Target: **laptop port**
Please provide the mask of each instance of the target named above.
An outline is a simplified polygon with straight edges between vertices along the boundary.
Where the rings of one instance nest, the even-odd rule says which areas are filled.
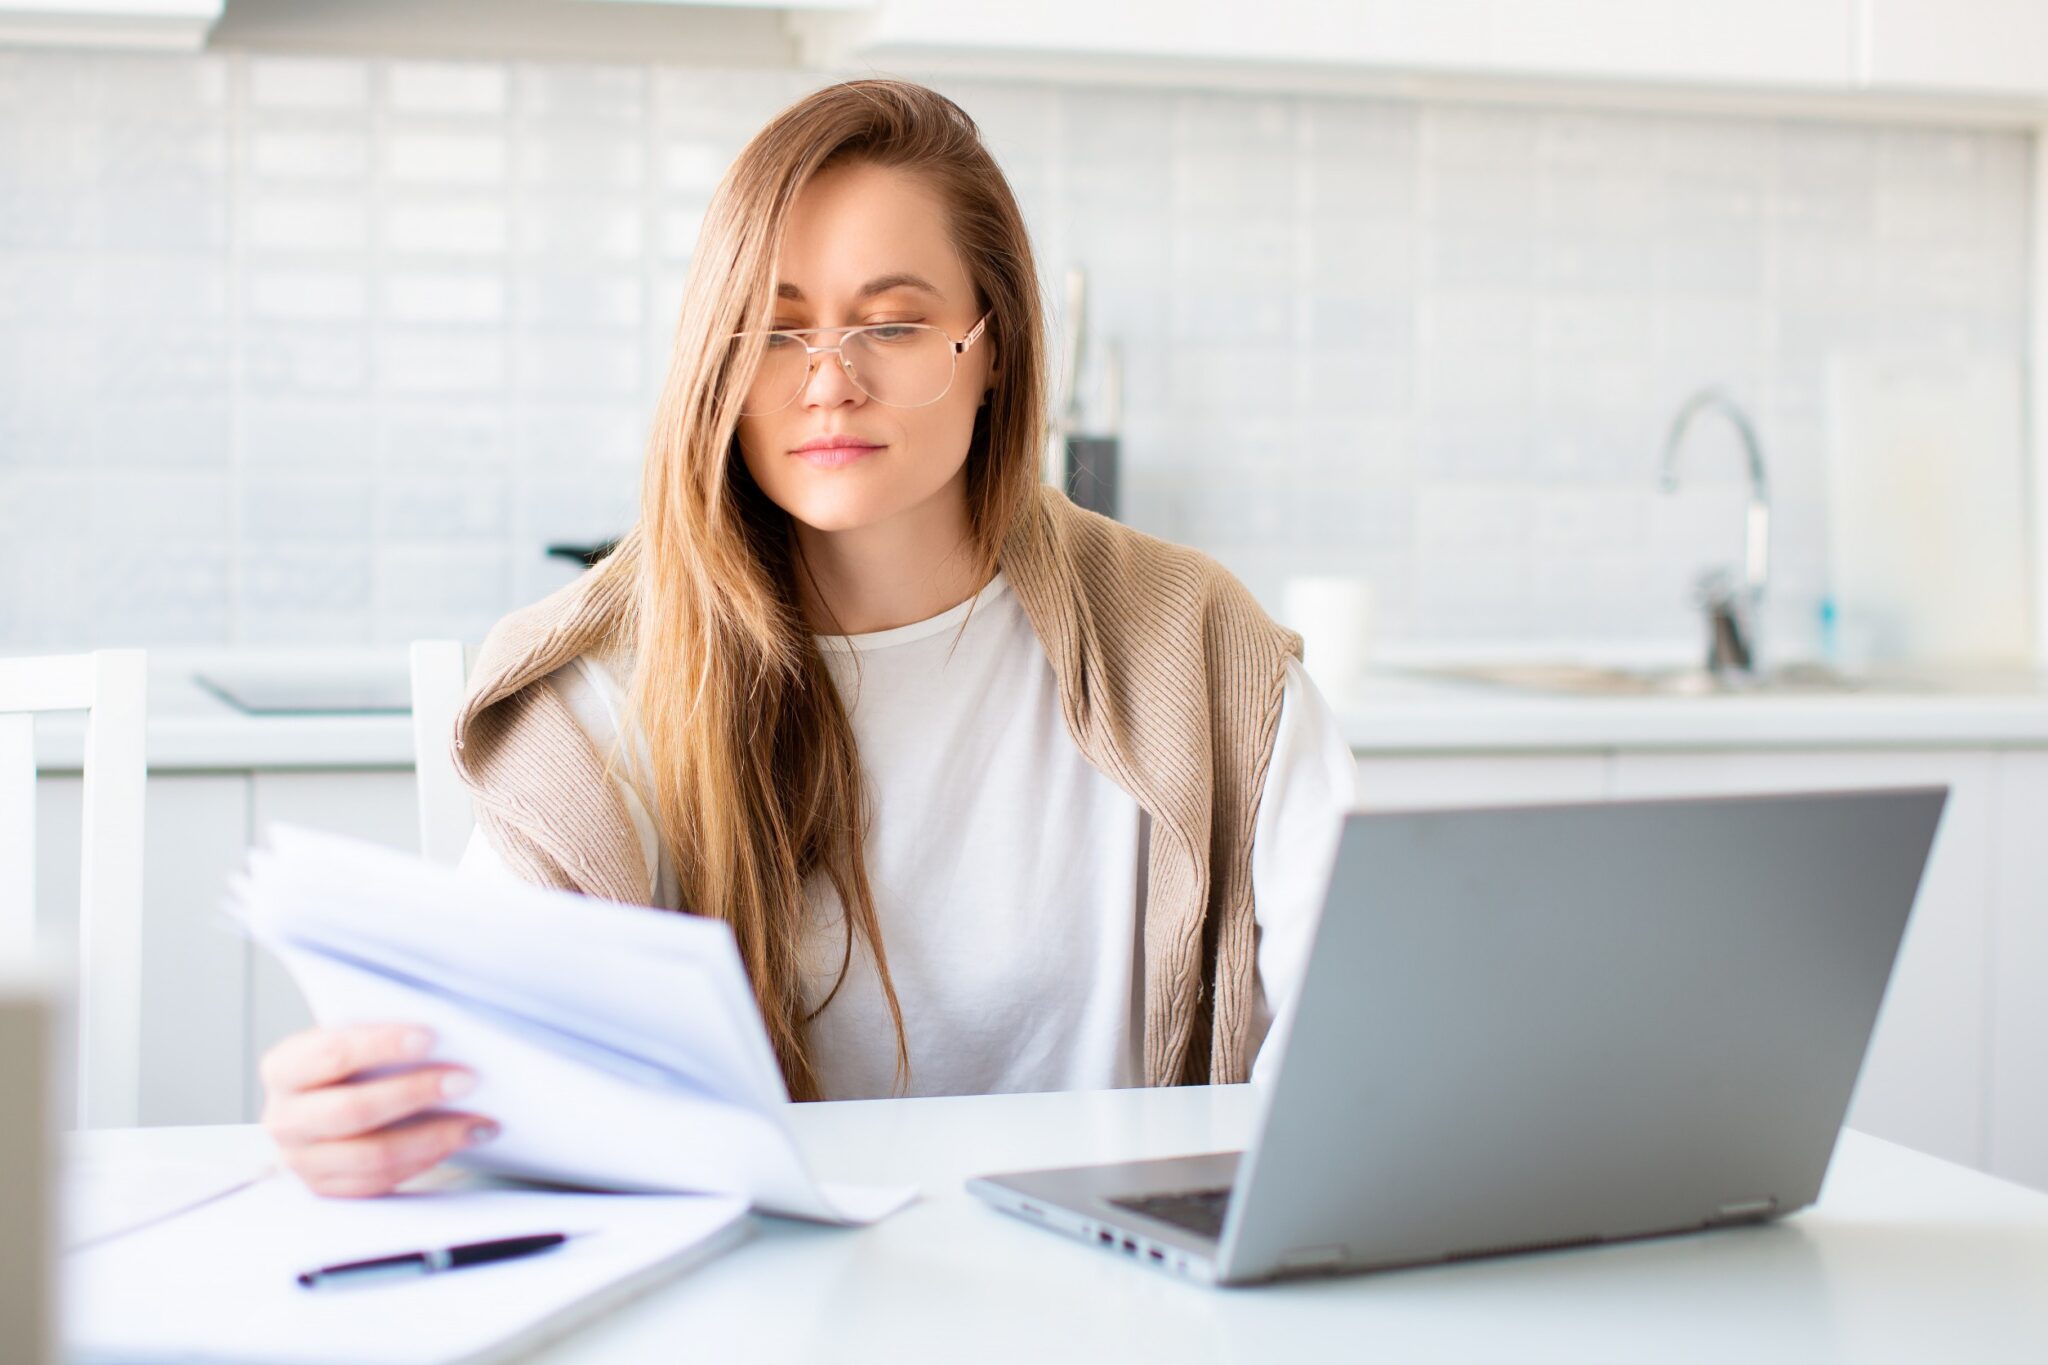
[[[1099,1241],[1102,1245],[1113,1247],[1116,1239],[1113,1233],[1107,1230],[1100,1230],[1097,1235]]]
[[[1122,1241],[1122,1248],[1126,1254],[1135,1256],[1137,1251],[1137,1245],[1134,1239],[1126,1237]]]
[[[1157,1247],[1148,1248],[1148,1254],[1151,1260],[1162,1263],[1165,1259],[1164,1253]]]

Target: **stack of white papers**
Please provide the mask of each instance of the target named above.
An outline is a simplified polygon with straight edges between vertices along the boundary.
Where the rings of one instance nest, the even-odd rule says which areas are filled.
[[[473,1170],[607,1190],[734,1195],[767,1212],[832,1223],[871,1223],[910,1202],[914,1190],[821,1185],[810,1176],[784,1119],[788,1096],[729,929],[720,922],[516,884],[476,879],[360,841],[278,826],[235,887],[229,910],[285,964],[323,1026],[379,1021],[425,1024],[436,1034],[432,1060],[461,1064],[480,1080],[461,1108],[497,1120],[502,1134],[456,1159]]]
[[[186,1213],[71,1254],[64,1262],[64,1341],[67,1357],[83,1362],[190,1361],[411,1365],[473,1364],[515,1356],[720,1250],[745,1234],[745,1202],[734,1198],[612,1195],[479,1187],[352,1200],[317,1197],[294,1176],[279,1172]],[[297,1285],[297,1272],[348,1261],[498,1238],[554,1231],[580,1234],[540,1255],[409,1279],[383,1279],[355,1288],[308,1290]]]

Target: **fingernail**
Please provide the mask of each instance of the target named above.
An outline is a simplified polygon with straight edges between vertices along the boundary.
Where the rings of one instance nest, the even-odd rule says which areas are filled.
[[[477,1145],[488,1142],[500,1134],[500,1126],[494,1122],[483,1122],[471,1126],[467,1134],[468,1145]]]
[[[414,1028],[406,1030],[400,1042],[400,1048],[403,1055],[411,1057],[425,1056],[432,1046],[432,1035],[428,1030]]]
[[[440,1087],[440,1093],[445,1098],[458,1098],[472,1093],[477,1087],[477,1078],[473,1073],[463,1072],[449,1072],[443,1076]]]

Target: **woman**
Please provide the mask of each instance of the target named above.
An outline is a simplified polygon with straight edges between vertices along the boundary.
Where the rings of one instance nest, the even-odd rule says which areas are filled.
[[[645,468],[640,522],[612,556],[571,586],[499,623],[483,647],[454,741],[480,820],[464,869],[723,918],[732,928],[793,1099],[1243,1081],[1297,970],[1356,770],[1328,708],[1299,667],[1300,646],[1214,561],[1081,511],[1040,482],[1045,366],[1032,253],[1014,197],[965,112],[936,93],[909,83],[863,79],[816,92],[778,115],[734,161],[705,218]],[[431,1063],[424,1033],[398,1025],[304,1033],[265,1057],[266,1122],[293,1168],[325,1194],[379,1194],[494,1130],[480,1115],[443,1109],[475,1086],[461,1067]]]

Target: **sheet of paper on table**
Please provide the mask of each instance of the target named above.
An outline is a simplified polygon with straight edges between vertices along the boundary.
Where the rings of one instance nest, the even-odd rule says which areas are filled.
[[[392,1020],[425,1024],[436,1033],[432,1059],[462,1064],[480,1080],[461,1108],[499,1121],[499,1137],[456,1158],[469,1169],[606,1190],[734,1195],[765,1212],[845,1225],[872,1222],[908,1204],[915,1190],[824,1185],[812,1178],[785,1120],[787,1093],[729,929],[719,922],[528,886],[481,881],[377,846],[290,827],[276,827],[235,886],[229,909],[286,966],[323,1025]]]
[[[61,1210],[61,1246],[73,1251],[174,1216],[249,1185],[277,1170],[276,1162],[266,1159],[200,1161],[160,1159],[143,1161],[126,1155],[83,1157],[75,1150],[67,1150],[63,1168]]]
[[[63,1265],[63,1328],[67,1358],[83,1362],[221,1361],[289,1365],[374,1361],[388,1365],[469,1365],[509,1358],[716,1253],[744,1235],[746,1204],[737,1198],[579,1193],[501,1187],[470,1177],[466,1188],[400,1193],[373,1199],[332,1199],[313,1194],[295,1177],[280,1171],[185,1213],[68,1254]],[[295,1281],[299,1271],[369,1257],[553,1230],[583,1234],[542,1254],[473,1268],[336,1289],[306,1290]]]

